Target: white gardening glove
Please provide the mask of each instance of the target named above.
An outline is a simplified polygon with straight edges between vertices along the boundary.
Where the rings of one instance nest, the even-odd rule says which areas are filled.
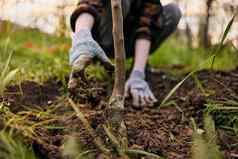
[[[144,73],[140,71],[134,70],[131,74],[127,82],[126,81],[125,91],[127,98],[130,94],[132,96],[133,100],[133,105],[137,107],[144,106],[152,106],[157,100],[150,89],[148,84],[145,80],[145,75]]]
[[[96,58],[100,60],[105,67],[106,69],[113,70],[114,66],[103,50],[100,46],[93,38],[90,30],[88,29],[83,29],[73,35],[72,42],[72,47],[70,50],[70,55],[69,53],[70,59],[70,63],[72,67],[72,70],[68,86],[69,89],[73,89],[77,87],[77,78],[83,73],[85,68],[92,62],[93,58]]]

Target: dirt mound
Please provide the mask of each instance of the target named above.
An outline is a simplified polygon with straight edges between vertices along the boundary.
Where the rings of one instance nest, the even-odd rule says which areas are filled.
[[[53,81],[54,80],[50,80],[41,85],[35,82],[30,81],[26,81],[17,86],[10,86],[5,93],[6,96],[4,101],[9,102],[12,111],[15,112],[21,111],[25,110],[26,107],[44,107],[46,106],[53,101],[56,100],[56,97],[60,96],[60,85]]]
[[[168,159],[189,159],[191,155],[190,151],[191,139],[193,131],[190,124],[191,118],[195,119],[199,126],[202,126],[202,117],[205,106],[209,101],[214,101],[222,103],[229,101],[237,101],[238,87],[238,69],[231,72],[218,72],[202,71],[186,81],[177,91],[164,107],[159,107],[159,103],[153,108],[133,109],[130,100],[126,101],[126,106],[125,119],[130,147],[135,147],[143,149],[147,151],[155,153]],[[60,158],[60,147],[63,143],[63,139],[69,135],[73,134],[77,136],[83,145],[87,148],[93,148],[92,139],[85,131],[81,123],[77,118],[74,112],[69,106],[67,99],[60,92],[60,86],[54,81],[50,81],[42,85],[31,82],[25,82],[21,84],[21,89],[17,86],[10,86],[4,99],[10,103],[10,108],[15,112],[20,112],[26,105],[31,107],[38,106],[43,107],[46,111],[48,107],[55,106],[55,110],[50,113],[60,117],[47,125],[55,125],[54,129],[50,129],[45,127],[38,127],[34,130],[44,142],[34,141],[33,145],[36,151],[43,158]],[[91,124],[94,129],[98,132],[105,120],[103,114],[105,110],[110,92],[108,88],[108,83],[99,82],[93,79],[86,84],[82,84],[79,90],[76,102]],[[150,74],[149,82],[157,98],[161,101],[169,92],[181,79],[176,78],[162,72]],[[226,158],[232,158],[233,155],[238,153],[238,147],[226,145],[236,145],[238,138],[223,130],[218,130],[219,134],[219,142],[222,151],[226,156]],[[98,133],[103,137],[105,133]],[[18,93],[22,90],[22,94]],[[60,96],[62,98],[55,98]]]

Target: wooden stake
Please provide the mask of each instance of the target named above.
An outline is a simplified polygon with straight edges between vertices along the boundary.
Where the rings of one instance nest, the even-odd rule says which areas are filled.
[[[125,65],[125,49],[124,42],[123,23],[122,2],[121,0],[111,0],[112,15],[113,25],[113,36],[114,42],[115,64],[116,62],[115,69],[115,76],[114,87],[112,95],[110,101],[110,109],[109,113],[110,115],[109,128],[111,128],[112,132],[112,133],[110,133],[109,129],[104,128],[108,136],[111,140],[113,145],[115,146],[120,157],[124,159],[128,159],[129,157],[125,154],[125,150],[126,150],[128,145],[127,138],[126,128],[123,120],[124,102],[125,99],[124,94],[125,80],[126,76]],[[113,138],[113,135],[109,135],[113,133],[117,131],[117,136]]]
[[[115,61],[116,65],[115,72],[115,79],[113,93],[110,102],[112,107],[116,107],[119,108],[124,109],[124,97],[125,77],[125,48],[124,43],[123,24],[122,4],[121,0],[111,0],[112,13],[113,25],[113,35],[114,43]]]

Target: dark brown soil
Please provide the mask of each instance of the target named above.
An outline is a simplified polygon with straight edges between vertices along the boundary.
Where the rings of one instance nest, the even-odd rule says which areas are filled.
[[[150,108],[136,109],[132,107],[129,100],[126,101],[125,123],[126,123],[129,142],[129,146],[138,148],[155,153],[168,159],[189,159],[191,155],[190,151],[191,139],[193,131],[191,127],[191,118],[195,119],[199,127],[202,127],[202,116],[205,108],[205,104],[212,100],[217,102],[234,101],[238,101],[238,69],[230,72],[220,72],[202,71],[192,78],[188,79],[176,92],[171,98],[166,106],[159,107],[159,103],[156,104],[154,108]],[[16,113],[25,110],[26,106],[31,108],[40,107],[44,110],[53,105],[57,105],[57,109],[51,113],[62,117],[47,125],[52,125],[63,128],[48,129],[44,127],[38,127],[34,130],[38,133],[38,138],[45,142],[40,144],[38,140],[32,142],[36,152],[43,158],[57,159],[61,157],[61,151],[60,147],[67,136],[72,135],[77,136],[83,146],[89,149],[95,148],[92,142],[92,138],[86,133],[84,128],[67,101],[66,96],[61,93],[61,86],[52,80],[42,85],[32,82],[25,82],[21,84],[21,89],[17,86],[13,86],[9,88],[3,100],[8,102],[12,111]],[[104,123],[105,119],[103,114],[107,105],[108,97],[111,90],[107,83],[99,82],[95,80],[90,80],[87,84],[82,83],[75,101],[98,134],[103,137],[104,135],[101,130],[102,123]],[[162,72],[150,73],[149,80],[151,87],[159,101],[162,101],[169,92],[182,78],[177,78]],[[218,128],[219,144],[227,159],[235,159],[238,153],[238,146],[228,146],[238,144],[238,137],[223,129]],[[44,120],[37,117],[31,117],[31,120],[40,120]],[[219,125],[223,121],[216,120]],[[216,113],[213,118],[217,118]]]
[[[10,86],[6,92],[5,94],[6,96],[5,100],[9,103],[11,107],[11,111],[16,112],[25,110],[26,107],[31,107],[33,108],[38,106],[39,107],[46,107],[47,110],[47,104],[52,101],[56,100],[56,97],[60,95],[60,86],[52,80],[50,80],[41,85],[37,83],[29,81],[24,82],[18,86]]]

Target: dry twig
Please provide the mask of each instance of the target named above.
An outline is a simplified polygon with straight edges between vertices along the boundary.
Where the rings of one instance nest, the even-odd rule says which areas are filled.
[[[95,144],[100,151],[105,154],[110,154],[110,150],[106,148],[106,147],[100,137],[96,135],[95,131],[93,129],[90,125],[88,121],[84,116],[83,114],[76,105],[73,101],[73,100],[69,98],[68,100],[70,104],[76,113],[76,114],[83,124],[86,130],[88,131],[89,135],[93,137],[94,141]]]

